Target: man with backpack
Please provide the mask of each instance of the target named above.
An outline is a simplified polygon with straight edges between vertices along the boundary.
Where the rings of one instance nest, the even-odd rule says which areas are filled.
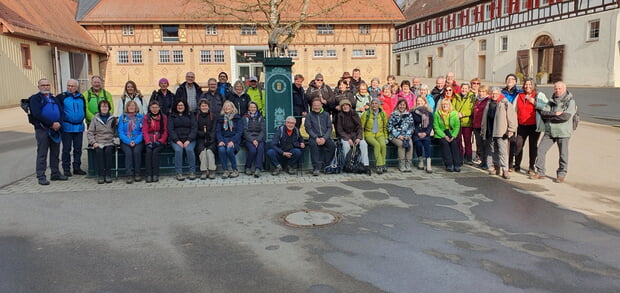
[[[91,81],[91,87],[85,95],[86,101],[86,121],[88,125],[98,111],[98,105],[101,100],[107,100],[110,104],[110,113],[114,115],[114,104],[111,93],[104,89],[103,88],[103,79],[99,76],[92,76]]]
[[[530,179],[545,179],[545,157],[552,145],[557,143],[559,150],[559,167],[557,171],[556,183],[563,183],[567,174],[568,166],[568,148],[570,138],[574,129],[574,124],[573,120],[576,113],[576,104],[571,93],[567,91],[565,82],[559,81],[554,84],[554,92],[547,105],[540,113],[545,125],[545,132],[539,144],[537,156],[535,164],[536,173],[531,175]]]
[[[312,100],[312,110],[307,114],[304,125],[306,130],[309,135],[309,144],[313,169],[313,176],[319,176],[321,168],[329,165],[333,158],[334,152],[336,147],[334,142],[331,138],[332,128],[332,123],[329,114],[324,111],[322,102],[319,98]]]
[[[73,145],[73,174],[78,175],[86,175],[87,173],[81,169],[81,161],[83,134],[85,129],[84,125],[84,121],[86,114],[86,103],[84,97],[78,90],[79,82],[74,79],[67,80],[67,91],[57,96],[59,101],[61,101],[64,114],[62,122],[62,166],[64,171],[64,175],[68,177],[72,176],[71,169],[71,149]]]
[[[61,132],[63,116],[62,104],[60,100],[52,95],[50,91],[51,85],[50,80],[43,78],[38,81],[38,86],[39,92],[31,96],[29,99],[30,110],[35,131],[35,138],[37,142],[36,173],[39,185],[50,185],[49,181],[46,179],[47,157],[49,151],[49,157],[51,173],[51,180],[67,180],[67,177],[60,172],[59,167],[59,154],[61,138]]]
[[[303,148],[305,148],[304,140],[296,126],[296,120],[294,116],[290,116],[285,119],[285,124],[277,128],[272,137],[271,148],[267,150],[266,155],[274,166],[274,170],[272,171],[272,175],[276,176],[282,171],[282,167],[279,160],[286,160],[287,162],[289,175],[295,174],[295,170],[297,163],[301,158],[303,154]]]

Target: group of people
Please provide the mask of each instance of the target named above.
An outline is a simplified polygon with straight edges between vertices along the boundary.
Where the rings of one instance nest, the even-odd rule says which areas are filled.
[[[36,168],[39,184],[50,184],[45,175],[48,150],[50,159],[51,180],[64,180],[73,175],[86,175],[81,168],[81,154],[83,133],[87,124],[87,141],[95,152],[98,184],[112,182],[110,160],[118,144],[125,155],[126,183],[144,180],[148,183],[159,181],[159,156],[163,147],[168,144],[173,148],[176,180],[185,180],[183,154],[189,167],[189,180],[215,178],[217,154],[223,170],[222,178],[239,177],[236,156],[242,145],[247,149],[244,173],[260,178],[265,154],[273,166],[272,175],[278,175],[286,167],[288,174],[296,172],[306,144],[300,130],[302,122],[307,133],[314,176],[319,176],[332,161],[337,147],[341,147],[344,154],[357,151],[365,173],[371,174],[368,146],[372,146],[376,165],[374,171],[379,174],[386,172],[386,145],[390,142],[398,148],[399,171],[412,172],[414,148],[417,156],[417,168],[431,172],[431,137],[438,141],[447,172],[460,172],[463,162],[471,164],[478,162],[480,167],[508,179],[510,171],[520,171],[524,143],[529,138],[529,172],[531,178],[544,178],[546,153],[553,143],[558,143],[560,150],[560,164],[555,181],[563,182],[567,171],[567,150],[572,128],[569,122],[576,111],[575,103],[563,82],[556,82],[553,95],[549,100],[542,92],[537,92],[534,80],[525,78],[522,90],[517,85],[517,76],[509,74],[503,89],[481,85],[478,77],[458,85],[452,72],[438,78],[432,91],[417,78],[396,83],[394,76],[389,76],[382,87],[378,78],[373,78],[369,84],[362,80],[359,69],[354,69],[352,75],[345,71],[333,91],[326,83],[320,73],[303,89],[304,76],[295,74],[293,84],[293,113],[272,135],[270,148],[265,150],[266,134],[265,118],[262,113],[266,97],[256,77],[250,77],[248,87],[240,80],[231,85],[225,72],[208,80],[206,92],[195,81],[195,73],[187,72],[185,81],[173,92],[168,89],[170,83],[164,78],[159,80],[159,89],[155,90],[147,102],[134,81],[128,81],[120,98],[114,103],[111,94],[103,88],[103,80],[97,76],[92,76],[90,89],[84,94],[78,91],[78,82],[72,79],[67,82],[67,90],[57,96],[50,94],[50,80],[42,79],[38,81],[39,92],[29,98],[37,144],[37,159]],[[62,173],[59,168],[58,155],[62,141]],[[200,161],[200,174],[196,173],[196,153]],[[539,135],[543,132],[543,138],[538,145]],[[143,155],[145,172],[141,171]],[[475,142],[476,152],[471,149]]]

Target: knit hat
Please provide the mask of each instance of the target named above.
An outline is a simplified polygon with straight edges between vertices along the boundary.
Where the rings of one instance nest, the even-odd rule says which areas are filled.
[[[164,78],[161,78],[158,83],[163,83],[164,82],[169,84],[169,83],[168,79]]]
[[[514,74],[511,73],[507,75],[505,79],[505,82],[509,77],[513,77],[518,83],[518,77]]]
[[[322,74],[320,73],[319,73],[315,75],[315,80],[318,79],[323,79],[324,78]]]
[[[352,106],[351,102],[348,99],[344,99],[339,102],[339,106],[341,106],[341,107],[345,104],[349,104],[347,105]]]

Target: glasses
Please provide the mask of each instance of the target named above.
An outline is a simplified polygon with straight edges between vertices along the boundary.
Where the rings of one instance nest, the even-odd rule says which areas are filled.
[[[217,86],[217,84],[213,84],[212,83],[208,84],[208,86]]]
[[[480,82],[472,82],[472,85],[480,85]]]
[[[195,76],[186,76],[186,78],[195,78]]]
[[[52,86],[49,84],[41,84],[38,86]]]
[[[315,79],[315,81],[323,81],[323,79]]]
[[[450,89],[446,89],[447,92],[452,92],[454,90]]]

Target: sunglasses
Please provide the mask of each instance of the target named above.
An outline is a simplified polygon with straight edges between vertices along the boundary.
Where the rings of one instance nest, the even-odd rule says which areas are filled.
[[[315,81],[323,81],[323,79],[315,79]]]
[[[450,92],[454,91],[451,89],[446,89],[446,91]]]
[[[472,82],[472,85],[480,85],[480,82]]]

